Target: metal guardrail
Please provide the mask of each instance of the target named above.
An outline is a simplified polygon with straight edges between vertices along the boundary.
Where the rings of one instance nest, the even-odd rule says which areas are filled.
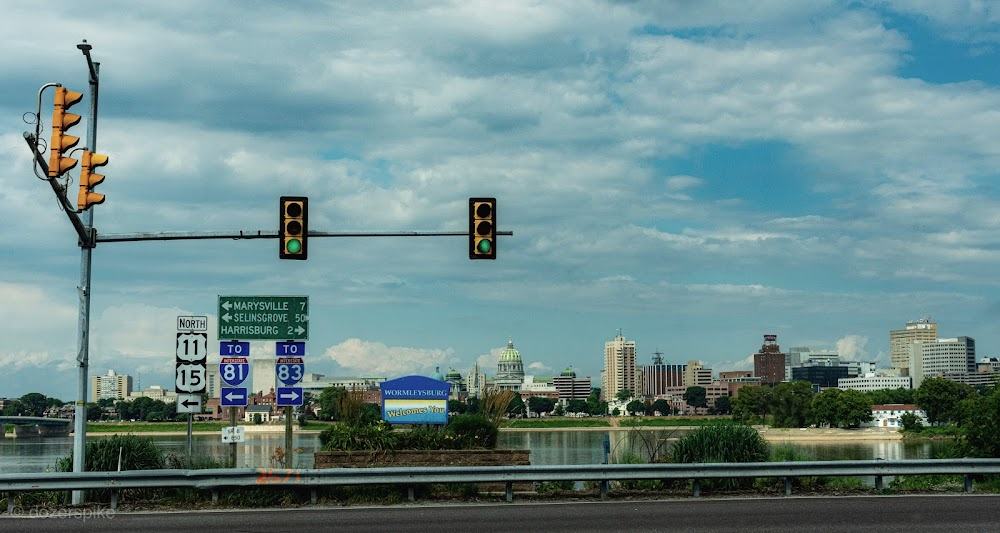
[[[125,489],[156,488],[191,488],[211,491],[213,500],[217,502],[219,490],[226,488],[271,486],[289,489],[310,488],[313,504],[317,499],[317,488],[326,486],[409,485],[409,498],[414,499],[413,486],[418,484],[489,483],[505,483],[507,501],[513,500],[513,483],[567,481],[599,481],[601,498],[605,498],[610,481],[655,479],[664,480],[693,480],[693,495],[700,496],[699,480],[730,478],[783,478],[785,495],[791,495],[791,480],[798,477],[823,476],[875,476],[875,490],[881,490],[883,476],[918,475],[964,475],[966,493],[972,491],[972,476],[1000,474],[1000,459],[942,459],[926,460],[807,461],[803,462],[659,464],[560,465],[498,466],[299,469],[262,468],[104,472],[7,474],[0,476],[0,491],[8,493],[8,513],[14,510],[14,492],[112,489],[112,508],[117,506],[117,491]]]

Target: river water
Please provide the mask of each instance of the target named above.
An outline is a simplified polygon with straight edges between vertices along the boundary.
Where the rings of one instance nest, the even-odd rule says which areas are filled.
[[[684,433],[674,430],[620,431],[531,430],[500,433],[498,449],[531,449],[531,463],[539,465],[568,464],[599,464],[605,462],[604,441],[608,437],[612,457],[620,457],[626,452],[646,456],[665,452],[671,442]],[[934,458],[946,444],[942,441],[906,442],[899,440],[799,442],[793,445],[814,460],[913,459]],[[44,472],[53,468],[58,459],[70,456],[73,446],[72,437],[21,438],[0,438],[0,474]],[[270,433],[246,433],[246,442],[238,444],[237,465],[249,467],[276,467],[275,451],[285,447],[284,433]],[[295,468],[313,468],[313,453],[321,447],[317,433],[296,433],[293,437],[294,458],[292,463]],[[221,442],[221,435],[193,435],[193,455],[220,458],[228,457],[230,445]],[[148,434],[166,453],[185,456],[187,448],[187,435],[164,435]],[[103,438],[92,434],[87,440]]]

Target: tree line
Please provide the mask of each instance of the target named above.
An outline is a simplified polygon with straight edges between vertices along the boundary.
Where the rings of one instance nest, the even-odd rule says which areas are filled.
[[[86,415],[88,421],[112,420],[131,420],[152,422],[157,421],[172,421],[179,420],[175,404],[145,397],[141,397],[130,401],[111,399],[102,399],[97,402],[90,402],[86,404]],[[29,416],[42,417],[49,409],[63,407],[66,403],[54,397],[48,397],[41,393],[33,392],[12,401],[4,408],[0,414],[7,416]],[[187,415],[181,415],[185,420]]]
[[[869,391],[826,389],[814,395],[812,384],[807,381],[782,382],[773,386],[743,387],[732,401],[732,413],[735,421],[751,424],[769,424],[776,427],[804,427],[811,425],[834,427],[856,427],[872,420],[871,406],[886,404],[915,404],[925,411],[929,423],[936,425],[953,423],[959,425],[965,420],[972,420],[971,414],[977,410],[983,400],[993,394],[993,389],[977,389],[965,384],[941,378],[926,378],[917,389],[888,389]]]

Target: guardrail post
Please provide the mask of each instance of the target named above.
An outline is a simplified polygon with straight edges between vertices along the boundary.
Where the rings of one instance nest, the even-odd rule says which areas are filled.
[[[607,495],[609,482],[606,480],[601,480],[599,483],[599,489],[600,499],[606,499]]]
[[[411,485],[407,487],[408,494],[408,498],[411,502],[415,501],[415,494],[414,487]]]
[[[117,509],[118,499],[118,490],[116,489],[112,489],[111,492],[111,502],[110,506],[112,510],[116,510]]]
[[[786,496],[790,496],[792,492],[792,486],[791,479],[787,477],[783,477],[784,491],[784,495]]]
[[[511,503],[513,499],[513,482],[507,481],[505,485],[506,501]]]
[[[695,497],[699,497],[700,495],[700,484],[698,479],[694,479],[692,482],[693,496]]]
[[[7,502],[7,511],[8,515],[13,514],[14,508],[15,492],[6,492]]]
[[[317,504],[318,500],[318,493],[317,489],[314,487],[310,489],[310,500],[312,504]]]
[[[211,496],[213,505],[218,503],[219,497],[219,493],[218,489],[211,489]]]
[[[883,477],[879,475],[875,476],[875,488],[877,492],[881,492],[883,489]]]
[[[971,475],[965,473],[964,478],[964,488],[966,493],[970,493],[973,492],[973,485]]]

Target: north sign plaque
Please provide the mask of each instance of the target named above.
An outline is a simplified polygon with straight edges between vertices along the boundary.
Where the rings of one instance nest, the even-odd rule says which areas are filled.
[[[244,340],[308,340],[308,296],[218,296],[219,339]]]

